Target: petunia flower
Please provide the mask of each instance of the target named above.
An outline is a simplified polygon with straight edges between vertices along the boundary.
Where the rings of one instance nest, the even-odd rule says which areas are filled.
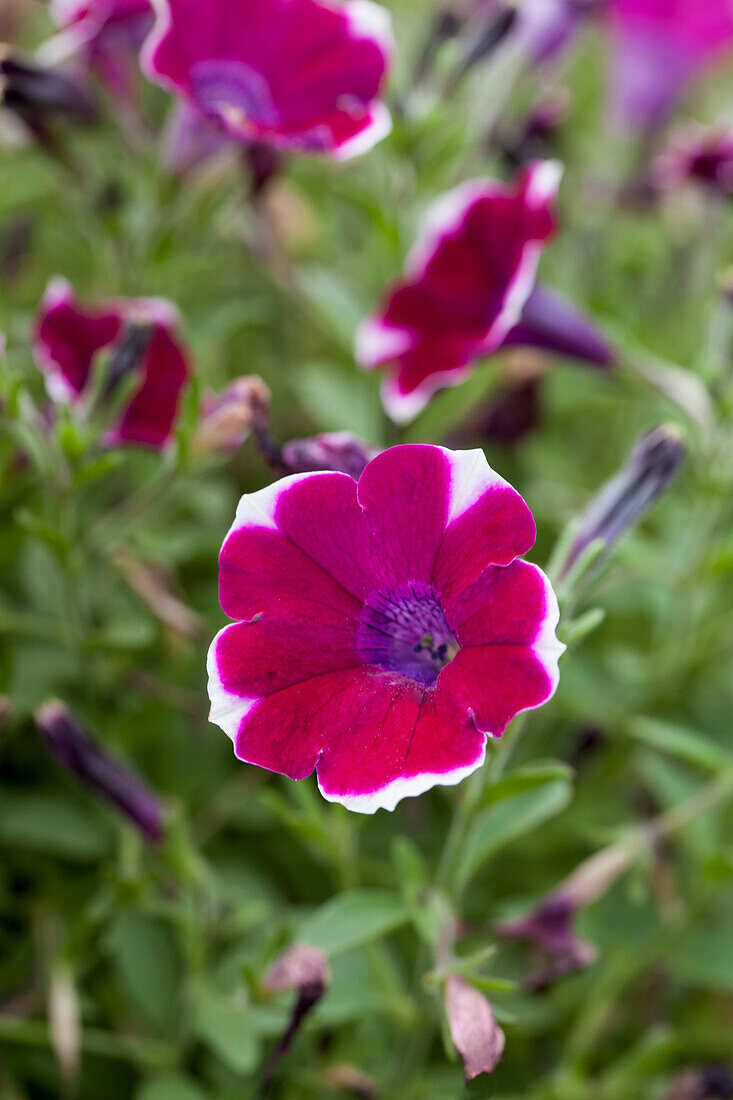
[[[51,0],[50,12],[60,30],[42,46],[42,56],[55,62],[72,58],[87,70],[96,72],[114,95],[130,96],[135,74],[138,70],[138,57],[141,46],[153,23],[152,0]]]
[[[628,127],[635,130],[656,127],[665,121],[689,83],[703,70],[733,54],[733,6],[729,0],[608,0],[608,16],[612,38],[611,103],[615,115]]]
[[[147,76],[197,108],[201,113],[214,120],[232,137],[246,143],[263,141],[290,152],[323,153],[340,160],[368,150],[391,130],[389,111],[378,98],[391,60],[392,39],[388,12],[370,0],[353,0],[349,3],[325,0],[220,0],[158,0],[156,24],[143,49],[142,62]]]
[[[535,543],[535,524],[523,498],[488,466],[483,451],[451,451],[431,445],[403,445],[385,451],[368,463],[358,481],[340,472],[295,474],[242,499],[220,555],[220,599],[224,612],[236,621],[222,629],[211,644],[208,661],[211,719],[231,737],[238,759],[299,780],[316,770],[322,795],[355,811],[369,814],[440,784],[456,784],[484,763],[487,736],[499,737],[516,713],[540,706],[552,696],[558,683],[557,601],[547,578],[537,567],[517,559]]]
[[[384,302],[357,330],[355,355],[365,369],[388,368],[381,395],[388,413],[396,422],[408,421],[421,411],[438,388],[457,385],[472,372],[475,360],[498,349],[504,343],[535,345],[607,367],[613,354],[589,323],[563,299],[534,286],[540,251],[554,229],[552,207],[561,174],[556,162],[535,162],[520,173],[511,189],[489,179],[466,182],[440,199],[428,214],[426,226],[408,258],[404,278],[387,292]]]
[[[34,328],[34,356],[39,369],[44,373],[49,394],[53,400],[78,405],[87,403],[92,389],[97,389],[95,375],[102,353],[107,357],[103,386],[99,387],[101,402],[108,402],[119,385],[130,375],[135,379],[132,395],[123,408],[116,422],[105,434],[104,441],[109,446],[131,443],[157,448],[163,447],[171,437],[177,415],[180,395],[189,373],[187,352],[176,334],[178,315],[174,305],[162,299],[115,299],[94,308],[77,302],[71,285],[65,279],[57,278],[51,281],[40,305]]]

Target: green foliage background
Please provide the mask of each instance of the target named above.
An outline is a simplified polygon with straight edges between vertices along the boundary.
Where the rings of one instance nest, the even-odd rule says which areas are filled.
[[[492,943],[491,924],[536,902],[579,862],[635,822],[682,802],[733,760],[731,666],[731,310],[718,287],[733,244],[731,209],[714,196],[686,188],[653,209],[619,205],[618,186],[648,150],[610,131],[603,110],[603,42],[590,30],[557,74],[515,74],[479,67],[454,95],[397,124],[393,136],[364,158],[343,166],[305,159],[287,162],[280,197],[291,227],[282,240],[294,280],[285,280],[263,259],[245,177],[236,161],[178,183],[160,165],[158,132],[170,101],[157,88],[142,89],[151,137],[131,144],[107,101],[101,126],[64,135],[75,173],[31,147],[0,152],[0,247],[7,257],[0,291],[0,327],[9,337],[3,380],[0,570],[0,686],[13,708],[0,733],[0,1097],[16,1100],[78,1095],[83,1100],[232,1100],[256,1095],[264,1060],[287,1020],[291,998],[262,994],[261,976],[277,953],[296,938],[322,946],[331,957],[334,980],[277,1073],[271,1095],[293,1100],[347,1095],[328,1084],[332,1067],[349,1062],[376,1080],[381,1098],[428,1100],[466,1096],[537,1100],[646,1100],[661,1096],[678,1068],[730,1059],[733,1028],[733,845],[730,808],[721,807],[675,835],[582,915],[579,930],[600,949],[598,963],[540,995],[520,990],[529,956],[506,944],[470,972],[487,992],[507,1033],[506,1055],[494,1075],[467,1087],[443,1034],[438,987],[424,982],[445,913],[456,906],[464,921],[464,955]],[[346,427],[383,446],[399,438],[380,410],[377,379],[356,372],[351,352],[354,327],[400,268],[427,203],[464,177],[504,172],[483,138],[496,116],[518,118],[548,79],[568,85],[571,109],[556,150],[565,165],[559,235],[542,260],[541,278],[588,310],[622,350],[623,363],[612,377],[553,360],[544,380],[542,425],[515,451],[487,446],[488,460],[523,493],[539,523],[533,559],[544,565],[560,532],[623,461],[638,433],[666,418],[685,429],[689,451],[683,474],[668,495],[621,545],[595,585],[581,590],[572,613],[602,608],[604,622],[568,651],[556,699],[524,724],[502,777],[487,780],[470,822],[474,857],[463,896],[435,875],[462,789],[438,790],[366,819],[321,801],[312,779],[296,785],[235,762],[228,740],[206,720],[205,651],[223,620],[216,597],[217,552],[241,492],[261,488],[271,477],[250,441],[236,455],[195,462],[186,457],[201,397],[239,374],[260,373],[272,389],[274,426],[281,438]],[[129,452],[100,457],[84,428],[63,417],[53,432],[39,431],[34,413],[46,400],[28,345],[31,320],[47,279],[65,274],[87,301],[120,294],[168,296],[178,304],[197,366],[172,460]],[[135,766],[164,797],[170,813],[169,837],[159,852],[57,769],[35,731],[31,712],[49,696],[60,696],[110,749]],[[171,636],[127,588],[109,554],[122,541],[143,561],[165,566],[203,625],[194,641]],[[442,395],[400,438],[440,442],[497,384],[503,358],[495,356],[462,388]],[[79,1085],[62,1084],[48,1029],[48,1000],[72,982],[84,1020]],[[392,93],[404,101],[432,8],[426,0],[393,0],[399,60]],[[730,79],[718,73],[684,103],[688,116],[713,123],[730,95]],[[674,400],[668,365],[680,367],[696,402]],[[7,243],[21,232],[28,240],[21,262],[8,265]],[[41,12],[26,30],[29,48],[50,30]]]

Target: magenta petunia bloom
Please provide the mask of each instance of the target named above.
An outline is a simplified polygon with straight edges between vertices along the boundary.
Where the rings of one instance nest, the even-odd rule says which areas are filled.
[[[323,797],[364,813],[393,808],[403,797],[417,795],[437,784],[456,784],[483,763],[487,736],[500,736],[516,713],[542,705],[556,691],[561,644],[557,640],[558,604],[549,582],[538,567],[517,559],[535,543],[535,524],[522,497],[489,467],[482,450],[455,452],[429,445],[403,445],[387,450],[369,462],[358,481],[343,473],[322,472],[293,475],[242,499],[220,555],[220,599],[224,612],[236,620],[214,638],[208,660],[211,719],[231,737],[238,758],[298,780],[316,772]]]
[[[364,368],[390,367],[383,389],[384,406],[395,421],[408,421],[425,407],[433,393],[441,387],[457,385],[471,372],[474,360],[497,349],[518,321],[532,289],[541,249],[554,230],[553,207],[561,172],[556,162],[535,162],[520,173],[511,189],[493,180],[479,179],[466,182],[441,198],[429,211],[424,231],[408,258],[403,281],[392,287],[380,309],[361,324],[356,341],[356,358]]]
[[[178,315],[174,305],[162,299],[116,299],[95,307],[78,304],[71,286],[65,279],[52,279],[40,305],[34,327],[34,355],[38,366],[44,374],[49,395],[56,401],[83,404],[93,389],[99,390],[100,401],[109,400],[125,377],[133,374],[139,381],[116,423],[106,432],[104,440],[109,447],[128,442],[160,449],[171,437],[177,414],[180,395],[189,373],[187,353],[176,333]],[[91,386],[100,355],[107,356],[103,384]]]
[[[608,9],[613,42],[611,105],[622,122],[634,129],[657,126],[666,120],[690,81],[707,67],[733,55],[733,5],[730,0],[609,0]]]
[[[324,153],[341,160],[366,151],[390,132],[390,114],[378,97],[388,69],[393,49],[388,12],[370,0],[246,0],[159,0],[156,24],[142,51],[143,67],[150,78],[198,108],[204,115],[217,121],[232,137],[248,143],[263,141],[290,152]]]
[[[96,71],[114,94],[129,96],[138,63],[139,50],[153,23],[152,0],[52,0],[50,7],[52,15],[61,30],[42,47],[48,57],[58,61],[68,56],[78,59],[89,69]]]

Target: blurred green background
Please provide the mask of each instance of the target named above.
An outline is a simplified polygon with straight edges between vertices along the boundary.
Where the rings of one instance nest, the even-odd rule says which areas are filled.
[[[534,72],[479,65],[451,96],[396,115],[395,133],[366,157],[342,166],[315,159],[288,160],[269,195],[270,224],[288,275],[267,254],[241,162],[234,156],[181,182],[160,165],[158,135],[171,101],[159,88],[141,88],[146,130],[133,143],[103,93],[100,126],[61,132],[73,171],[32,146],[0,149],[0,324],[9,344],[2,374],[0,589],[0,690],[10,702],[0,733],[0,1095],[4,1099],[235,1100],[256,1095],[265,1059],[287,1022],[292,996],[263,994],[261,977],[279,951],[296,939],[316,943],[331,957],[332,984],[276,1072],[270,1095],[295,1100],[346,1095],[333,1068],[349,1064],[374,1080],[379,1098],[430,1100],[466,1096],[537,1100],[648,1100],[662,1096],[679,1069],[731,1060],[733,1025],[733,840],[730,808],[720,807],[661,844],[580,918],[579,931],[600,951],[597,963],[540,994],[521,989],[531,959],[522,947],[504,944],[476,973],[507,1034],[506,1054],[494,1074],[468,1086],[444,1036],[439,995],[423,982],[444,900],[433,891],[435,872],[461,790],[439,789],[366,819],[321,801],[312,778],[297,785],[235,762],[226,736],[206,722],[205,649],[224,619],[217,602],[217,554],[240,494],[272,479],[251,440],[234,455],[183,462],[203,394],[242,374],[260,373],[273,392],[273,428],[282,439],[347,427],[375,444],[451,439],[522,358],[497,355],[400,433],[384,419],[375,378],[355,370],[353,330],[400,269],[428,202],[472,174],[508,175],[486,134],[519,120],[545,85],[569,89],[569,113],[554,142],[566,170],[560,196],[561,230],[543,257],[540,278],[587,310],[622,353],[613,375],[550,359],[541,378],[541,424],[511,449],[484,442],[489,462],[519,489],[536,515],[540,536],[530,559],[545,565],[558,535],[620,466],[639,433],[666,419],[684,429],[689,451],[680,480],[619,547],[597,580],[579,591],[573,613],[602,608],[604,621],[567,652],[556,699],[525,723],[504,778],[483,790],[474,874],[460,900],[464,955],[492,943],[492,922],[525,909],[628,826],[678,804],[705,785],[722,751],[733,759],[731,651],[732,528],[731,309],[719,287],[733,244],[731,206],[695,187],[681,188],[653,207],[620,203],[619,188],[650,150],[610,128],[604,110],[604,42],[591,27],[557,67]],[[50,276],[64,274],[87,302],[115,295],[165,296],[177,303],[196,366],[172,459],[126,451],[101,460],[84,431],[63,414],[53,432],[38,431],[36,411],[46,402],[28,339],[34,311]],[[61,697],[107,747],[141,772],[169,806],[168,840],[158,851],[56,767],[35,729],[31,713],[51,695]],[[201,618],[193,638],[165,628],[124,583],[110,553],[121,542],[143,562],[165,568],[181,599]],[[394,1],[399,54],[391,98],[404,105],[433,8],[426,0]],[[47,1019],[76,999],[83,1022],[79,1081],[61,1073]],[[731,100],[731,74],[716,73],[685,100],[682,115],[712,124]],[[40,5],[24,28],[22,43],[32,49],[51,29]]]

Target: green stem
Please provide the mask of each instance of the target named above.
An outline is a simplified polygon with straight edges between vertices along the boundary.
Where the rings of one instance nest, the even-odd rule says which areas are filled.
[[[135,1036],[109,1032],[96,1028],[85,1028],[82,1035],[82,1050],[88,1053],[157,1068],[169,1068],[175,1064],[176,1056],[175,1049],[166,1043]],[[28,1046],[52,1046],[49,1028],[45,1022],[18,1018],[0,1014],[0,1043],[5,1042]]]

